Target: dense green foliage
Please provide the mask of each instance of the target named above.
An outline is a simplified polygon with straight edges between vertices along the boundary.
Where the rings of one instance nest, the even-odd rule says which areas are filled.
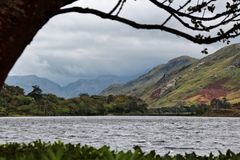
[[[199,156],[194,153],[182,155],[178,155],[172,156],[167,154],[163,156],[157,155],[154,150],[148,153],[144,153],[140,148],[136,146],[132,151],[112,151],[109,147],[105,146],[98,149],[86,145],[82,146],[79,144],[74,145],[72,144],[64,144],[61,142],[56,142],[52,144],[39,141],[34,142],[29,144],[20,144],[16,143],[0,145],[0,160],[227,160],[236,160],[240,159],[240,153],[236,154],[229,150],[223,155],[220,151],[218,156],[211,154],[208,156]]]
[[[199,115],[197,116],[202,115],[207,112],[210,111],[210,107],[208,105],[202,104],[197,104],[199,105],[183,106],[166,107],[158,108],[153,108],[149,109],[149,112],[153,114],[162,115]]]
[[[111,96],[113,95],[105,96],[90,96],[86,94],[83,94],[76,98],[68,99],[60,98],[52,94],[43,94],[41,89],[37,86],[33,86],[33,91],[26,95],[24,94],[24,90],[19,87],[9,86],[5,85],[0,92],[0,116],[30,115],[43,116],[49,116],[72,115],[95,115],[118,114],[144,114],[147,110],[147,106],[145,102],[138,98],[124,95]]]
[[[180,104],[176,106],[170,107],[152,108],[148,109],[148,112],[152,114],[161,115],[188,115],[207,116],[240,116],[240,103],[232,104],[224,97],[225,98],[219,99],[215,98],[209,103],[211,104],[194,104],[190,106]]]

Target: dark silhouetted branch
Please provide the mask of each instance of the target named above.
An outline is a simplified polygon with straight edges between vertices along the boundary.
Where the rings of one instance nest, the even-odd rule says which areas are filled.
[[[100,17],[104,19],[107,19],[120,22],[128,25],[133,27],[137,29],[148,29],[165,31],[171,33],[189,40],[195,43],[202,44],[209,44],[222,40],[226,38],[233,38],[239,35],[239,29],[240,25],[234,25],[232,28],[225,32],[220,34],[219,35],[215,37],[205,36],[199,34],[195,36],[193,36],[189,34],[178,30],[173,28],[167,27],[162,25],[154,24],[144,24],[138,23],[132,20],[131,20],[121,17],[113,15],[109,15],[109,14],[98,10],[86,8],[78,7],[74,7],[70,8],[62,9],[56,15],[61,14],[73,12],[85,14],[92,14]]]

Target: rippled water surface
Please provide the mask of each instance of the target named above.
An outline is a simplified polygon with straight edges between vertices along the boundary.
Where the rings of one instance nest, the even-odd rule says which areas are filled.
[[[99,116],[97,117],[32,117],[10,118],[0,118],[0,143],[13,142],[30,142],[39,139],[46,141],[52,141],[61,140],[65,142],[88,144],[97,147],[104,145],[108,145],[115,150],[127,150],[136,145],[141,146],[144,151],[155,150],[157,153],[164,154],[169,152],[173,154],[196,151],[199,154],[206,154],[210,152],[216,153],[219,150],[225,152],[228,148],[236,152],[240,152],[240,118],[209,118],[203,117],[199,118],[195,117],[153,117],[149,116],[145,117],[131,116],[132,117],[104,116]]]

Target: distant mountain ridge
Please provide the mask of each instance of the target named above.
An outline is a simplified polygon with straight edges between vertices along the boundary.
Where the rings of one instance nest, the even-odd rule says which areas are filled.
[[[150,86],[154,84],[166,74],[168,74],[178,69],[189,65],[196,61],[197,61],[197,59],[187,56],[183,56],[172,59],[165,64],[161,64],[155,67],[148,72],[142,75],[136,79],[128,82],[124,84],[115,84],[110,86],[101,92],[102,96],[103,95],[115,94],[113,95],[121,94],[130,94],[136,96],[141,96],[144,94],[144,90],[145,90]]]
[[[106,75],[104,76],[100,76],[94,79],[81,79],[75,82],[71,83],[63,88],[65,95],[65,97],[74,97],[78,95],[80,94],[78,93],[87,93],[91,95],[98,94],[105,88],[110,85],[114,83],[123,83],[131,79],[130,77],[121,77],[110,75]]]
[[[5,82],[6,83],[9,85],[19,86],[23,88],[24,89],[26,93],[28,93],[32,91],[32,87],[33,85],[37,85],[46,93],[61,93],[61,89],[62,89],[60,85],[46,78],[39,77],[35,75],[28,75],[24,76],[8,76]]]
[[[232,103],[240,103],[240,44],[235,44],[223,48],[214,53],[199,60],[194,59],[186,62],[190,62],[185,64],[177,63],[176,68],[170,65],[170,69],[166,70],[163,70],[163,65],[154,68],[146,74],[125,84],[111,86],[103,90],[102,94],[106,95],[115,94],[125,94],[139,97],[143,99],[152,107],[168,107],[182,105],[189,105],[199,103],[210,103],[211,100],[215,98],[227,98]],[[152,78],[155,74],[156,79]],[[167,64],[171,64],[170,60]],[[187,57],[183,57],[184,60]],[[182,61],[181,57],[179,61]]]
[[[28,92],[32,91],[32,86],[34,85],[38,85],[42,89],[44,93],[50,93],[55,94],[58,96],[68,98],[76,97],[80,94],[83,93],[87,93],[91,95],[95,94],[99,94],[102,90],[111,84],[116,83],[123,83],[130,80],[133,77],[120,77],[112,75],[103,75],[93,79],[80,79],[63,87],[58,84],[57,83],[45,78],[39,77],[35,75],[28,75],[26,76],[10,76],[6,79],[5,83],[9,85],[18,86],[22,87],[25,91],[25,93],[30,93]]]

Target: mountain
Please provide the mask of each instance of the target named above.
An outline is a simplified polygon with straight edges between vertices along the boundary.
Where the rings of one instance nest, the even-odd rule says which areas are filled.
[[[52,81],[45,78],[42,78],[35,75],[28,75],[26,76],[8,76],[5,82],[6,84],[15,86],[19,86],[25,90],[25,93],[28,93],[32,91],[32,86],[34,85],[38,85],[42,89],[44,93],[55,93],[60,96],[62,89],[60,85]]]
[[[123,83],[129,80],[130,80],[131,77],[121,77],[110,75],[103,75],[105,76],[100,76],[94,79],[81,79],[75,82],[71,83],[63,88],[64,92],[64,97],[75,97],[79,95],[81,93],[87,93],[91,95],[95,95],[100,93],[103,89],[110,85],[114,83]]]
[[[25,91],[25,93],[30,93],[28,92],[32,91],[32,86],[34,85],[38,85],[42,89],[44,93],[51,93],[61,97],[69,98],[76,97],[80,94],[83,93],[87,93],[91,95],[95,94],[99,94],[103,89],[110,85],[114,83],[123,83],[133,78],[134,77],[120,77],[112,75],[103,75],[98,77],[94,79],[80,79],[75,82],[69,84],[69,85],[62,87],[58,84],[52,81],[45,78],[40,77],[33,75],[29,75],[25,76],[10,76],[6,79],[5,83],[9,85],[18,86],[22,87]]]
[[[182,105],[189,105],[199,103],[209,103],[214,98],[221,98],[225,97],[232,103],[240,103],[240,44],[235,44],[223,48],[214,53],[199,60],[192,61],[192,64],[178,67],[162,74],[157,75],[158,79],[157,81],[147,83],[145,82],[143,86],[140,85],[132,90],[127,90],[126,92],[121,88],[129,83],[119,86],[114,86],[104,90],[103,93],[106,94],[115,94],[116,88],[120,88],[120,91],[123,91],[122,93],[132,95],[136,95],[143,99],[152,107],[168,107]],[[141,91],[137,94],[135,94],[135,90]],[[155,75],[154,69],[152,71]],[[150,71],[147,75],[152,72]],[[122,92],[117,92],[119,94]]]
[[[145,74],[144,74],[136,79],[128,82],[124,84],[114,84],[110,86],[101,92],[102,96],[103,95],[115,94],[113,95],[121,94],[128,94],[136,96],[142,96],[149,86],[153,85],[165,75],[184,67],[185,67],[191,64],[196,61],[197,61],[197,59],[187,56],[182,56],[171,60],[166,64],[162,64],[155,67],[151,70]]]

